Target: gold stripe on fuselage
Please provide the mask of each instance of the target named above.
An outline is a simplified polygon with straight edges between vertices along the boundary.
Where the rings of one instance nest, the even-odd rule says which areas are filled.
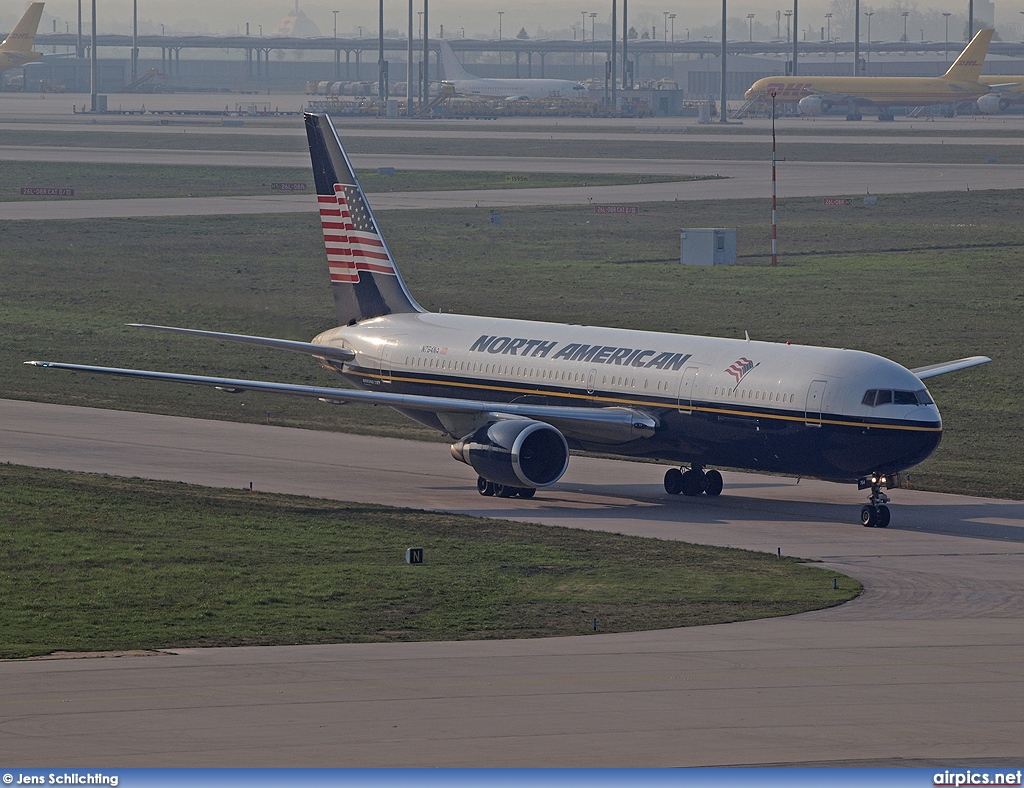
[[[566,398],[613,405],[628,405],[669,409],[678,408],[677,399],[665,397],[664,401],[621,398],[600,394],[578,394],[570,392],[554,392],[549,390],[493,385],[477,382],[449,381],[409,377],[393,373],[388,376],[368,371],[360,370],[344,373],[349,376],[374,379],[390,382],[397,381],[409,383],[508,393]],[[687,412],[699,412],[722,415],[760,418],[791,422],[806,422],[808,418],[802,410],[791,416],[757,411],[748,411],[709,406],[694,406]],[[942,427],[898,425],[870,422],[858,422],[824,418],[813,417],[814,424],[919,432],[942,432]],[[500,407],[501,402],[494,402],[495,407]]]

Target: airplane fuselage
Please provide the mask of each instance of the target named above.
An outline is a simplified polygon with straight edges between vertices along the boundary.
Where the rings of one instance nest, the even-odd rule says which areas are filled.
[[[941,437],[941,417],[922,383],[913,373],[893,361],[860,351],[741,340],[456,315],[417,313],[390,315],[323,332],[313,342],[351,349],[356,355],[351,364],[325,363],[359,388],[405,394],[509,402],[628,409],[653,417],[657,425],[653,431],[607,434],[562,429],[570,448],[685,463],[734,467],[849,481],[877,472],[894,473],[922,462],[937,446]],[[473,416],[403,410],[406,415],[458,438],[479,427]]]
[[[778,102],[797,102],[808,96],[836,97],[850,97],[849,102],[845,98],[834,103],[854,103],[863,106],[889,107],[894,106],[918,106],[932,104],[949,104],[975,100],[989,90],[983,84],[953,81],[939,77],[932,78],[916,77],[812,77],[769,77],[756,81],[746,93],[746,98],[767,97],[774,91]]]

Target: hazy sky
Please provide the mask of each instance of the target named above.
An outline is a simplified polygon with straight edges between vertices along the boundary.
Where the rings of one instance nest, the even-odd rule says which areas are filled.
[[[435,0],[429,3],[430,32],[435,36],[443,23],[448,37],[460,35],[463,28],[467,37],[489,37],[497,35],[498,11],[504,11],[502,26],[503,36],[514,37],[522,26],[534,37],[539,28],[571,34],[574,25],[580,25],[582,10],[599,12],[598,25],[610,20],[610,3],[606,0],[597,3],[581,0],[568,6],[546,0]],[[248,21],[254,34],[261,24],[268,33],[294,6],[294,0],[240,2],[231,0],[211,3],[207,0],[138,0],[141,30],[157,30],[162,22],[170,31],[225,34],[243,30]],[[722,9],[716,0],[654,2],[635,0],[629,3],[630,23],[647,30],[655,24],[661,38],[665,12],[676,13],[675,27],[677,39],[685,29],[718,24]],[[334,10],[338,10],[338,35],[354,35],[361,24],[364,35],[376,33],[378,0],[299,0],[299,8],[318,25],[325,36],[333,34]],[[99,32],[122,32],[130,29],[132,0],[98,0]],[[756,14],[755,21],[774,25],[776,11],[791,8],[791,3],[772,0],[728,0],[729,16],[743,18],[749,13]],[[878,2],[861,1],[862,11],[873,5],[877,9],[899,4],[913,11],[931,9],[966,15],[967,0],[882,0]],[[46,0],[43,28],[51,31],[54,17],[63,31],[66,23],[76,27],[78,0]],[[832,8],[833,0],[804,0],[799,5],[800,28],[824,26],[824,13]],[[997,24],[1013,31],[1020,30],[1024,0],[1012,3],[996,2]],[[408,0],[385,0],[385,28],[407,29]],[[0,21],[8,30],[27,5],[26,0],[7,0],[0,4]],[[88,30],[91,0],[82,0],[85,25]],[[842,6],[853,6],[853,0],[834,0]],[[421,11],[423,0],[414,0],[414,8]]]

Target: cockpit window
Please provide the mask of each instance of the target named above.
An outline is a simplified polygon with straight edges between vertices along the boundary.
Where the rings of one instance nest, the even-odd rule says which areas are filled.
[[[934,403],[925,389],[917,391],[887,390],[867,390],[862,399],[862,404],[871,407],[875,407],[888,404],[905,405],[930,405]]]

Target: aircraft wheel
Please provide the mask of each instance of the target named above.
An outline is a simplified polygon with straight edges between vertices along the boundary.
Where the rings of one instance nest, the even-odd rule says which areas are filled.
[[[886,505],[880,505],[877,510],[877,521],[874,527],[881,528],[886,528],[890,524],[891,516],[890,511]]]
[[[518,491],[518,497],[525,499],[529,499],[534,497],[536,493],[536,488],[520,488]]]
[[[482,477],[478,477],[477,484],[477,489],[480,495],[485,496],[493,496],[495,492],[493,483],[487,480]]]
[[[862,115],[858,112],[852,112],[847,115],[846,118],[847,121],[858,121],[862,120]]]
[[[692,469],[682,475],[682,494],[686,496],[697,496],[705,491],[706,484],[705,473]]]
[[[721,494],[724,486],[724,481],[721,473],[716,470],[708,471],[705,477],[705,494],[711,497],[716,497]]]
[[[862,507],[860,519],[863,527],[875,527],[878,521],[878,513],[874,506],[866,505]]]
[[[504,498],[510,498],[517,494],[518,488],[510,486],[498,484],[494,484],[494,493],[497,497]]]
[[[677,495],[681,493],[683,489],[683,475],[679,469],[675,468],[671,468],[666,472],[664,480],[664,485],[666,492],[672,495]]]

